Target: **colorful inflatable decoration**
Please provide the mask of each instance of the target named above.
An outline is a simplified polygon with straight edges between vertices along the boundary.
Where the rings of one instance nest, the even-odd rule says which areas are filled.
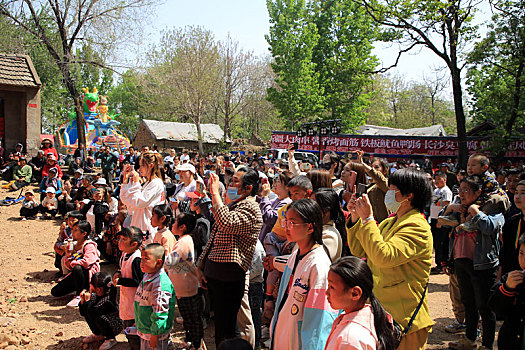
[[[95,87],[91,93],[88,88],[84,88],[82,97],[84,114],[86,124],[83,126],[86,134],[87,147],[97,149],[103,145],[109,145],[114,148],[122,149],[130,146],[130,141],[117,127],[120,123],[113,119],[118,116],[113,110],[111,114],[108,113],[108,96],[99,95]],[[68,114],[69,121],[61,125],[57,133],[60,146],[74,148],[78,147],[78,128],[74,106]]]

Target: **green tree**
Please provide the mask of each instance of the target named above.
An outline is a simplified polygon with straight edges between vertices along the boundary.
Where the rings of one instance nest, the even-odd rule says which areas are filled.
[[[523,1],[506,0],[494,2],[496,11],[489,31],[484,39],[477,44],[469,56],[470,67],[467,74],[469,87],[469,92],[472,96],[473,120],[477,122],[490,121],[496,126],[496,130],[492,131],[491,153],[496,156],[497,164],[501,161],[513,138],[520,135],[517,131],[525,126],[525,90],[523,86],[525,79],[525,5]]]
[[[113,87],[109,93],[109,103],[119,114],[115,119],[121,123],[119,127],[122,132],[128,135],[131,140],[135,133],[141,120],[146,116],[141,107],[146,99],[146,95],[143,92],[139,80],[140,80],[139,73],[133,70],[127,70],[119,79],[115,87]]]
[[[377,59],[371,54],[373,47],[372,42],[378,37],[377,26],[373,20],[366,14],[365,9],[348,0],[333,0],[331,1],[312,1],[313,11],[312,20],[316,27],[319,38],[317,43],[314,47],[312,60],[319,75],[319,84],[322,89],[324,98],[323,117],[327,119],[342,119],[344,124],[343,129],[351,130],[364,123],[366,116],[363,110],[368,105],[370,97],[363,88],[371,81],[371,73],[377,65]]]
[[[391,31],[390,36],[403,46],[394,65],[396,66],[402,53],[407,52],[418,46],[426,47],[443,60],[450,74],[451,79],[458,139],[459,152],[458,161],[461,167],[465,167],[467,158],[466,119],[463,103],[462,80],[461,75],[464,63],[462,57],[463,49],[477,37],[477,27],[472,22],[477,6],[481,1],[439,0],[351,0],[365,8],[367,12],[375,21],[386,29]]]
[[[318,42],[319,38],[315,23],[311,21],[313,8],[303,0],[268,0],[267,5],[271,26],[266,39],[270,46],[270,51],[274,60],[272,68],[276,75],[276,85],[268,88],[268,98],[273,104],[285,120],[286,127],[293,129],[298,127],[300,123],[311,120],[323,114],[324,98],[324,92],[319,82],[319,73],[313,60],[314,49]]]

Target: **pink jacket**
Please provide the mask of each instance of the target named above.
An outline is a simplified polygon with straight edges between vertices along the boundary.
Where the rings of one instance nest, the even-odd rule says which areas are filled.
[[[378,340],[375,330],[373,313],[370,305],[367,304],[361,309],[348,314],[342,314],[337,317],[332,326],[331,332],[326,343],[325,350],[373,350],[377,349],[377,344]]]
[[[89,279],[91,280],[92,275],[100,271],[100,267],[99,260],[100,254],[97,248],[96,243],[88,239],[84,244],[81,250],[77,251],[77,253],[82,252],[83,256],[79,259],[66,262],[66,266],[72,268],[77,265],[79,265],[83,268],[89,270]]]

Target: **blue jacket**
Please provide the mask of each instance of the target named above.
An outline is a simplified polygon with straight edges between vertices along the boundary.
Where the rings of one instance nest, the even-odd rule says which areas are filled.
[[[472,218],[472,223],[477,226],[476,242],[474,250],[474,256],[473,260],[474,270],[485,270],[493,268],[499,265],[499,257],[500,243],[498,238],[502,234],[502,230],[505,221],[502,213],[488,215],[480,211],[477,215]],[[455,229],[449,244],[449,250],[451,259],[453,259],[453,250],[456,234],[455,236]]]

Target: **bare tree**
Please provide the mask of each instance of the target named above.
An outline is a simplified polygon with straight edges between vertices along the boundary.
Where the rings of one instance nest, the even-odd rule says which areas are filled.
[[[133,28],[140,28],[139,20],[144,19],[146,14],[158,0],[43,0],[0,0],[0,15],[8,18],[44,44],[60,71],[63,82],[74,101],[78,125],[84,125],[85,123],[80,97],[80,93],[72,73],[72,65],[76,63],[89,64],[97,66],[104,66],[101,62],[82,60],[75,56],[75,49],[80,42],[88,42],[95,47],[109,52],[122,42],[126,38],[130,38]],[[78,131],[79,143],[85,144],[85,129],[79,126]],[[53,23],[54,32],[47,31],[44,23]],[[27,19],[32,24],[28,25]]]

